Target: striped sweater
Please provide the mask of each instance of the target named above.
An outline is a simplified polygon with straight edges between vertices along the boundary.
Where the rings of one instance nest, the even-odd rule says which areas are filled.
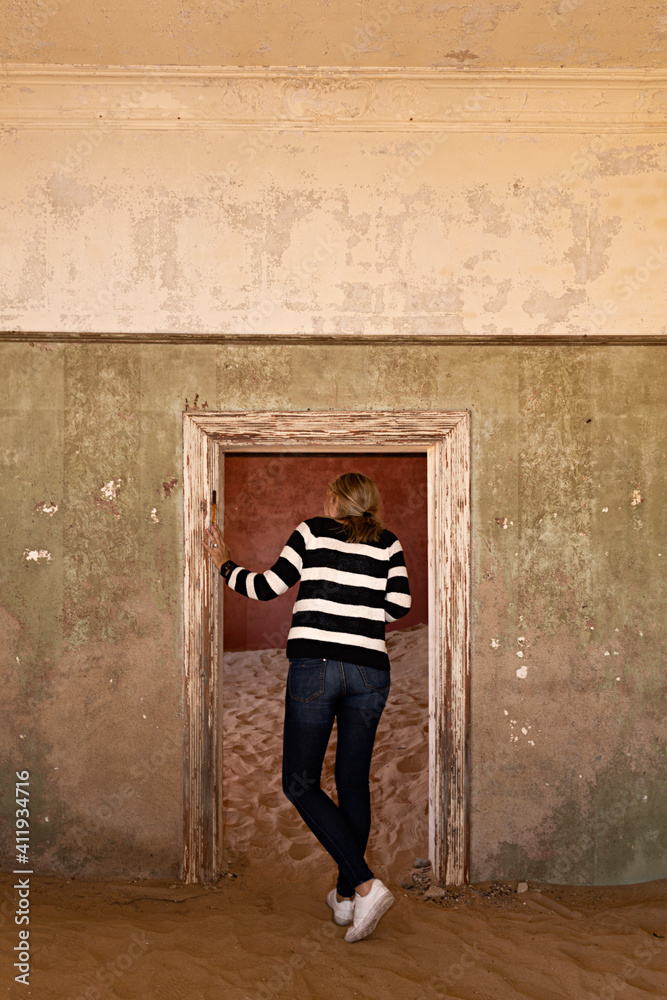
[[[376,542],[354,543],[345,541],[344,526],[332,518],[317,516],[303,521],[294,529],[274,565],[263,573],[253,572],[235,564],[225,581],[230,588],[252,599],[269,600],[281,595],[301,579],[293,610],[292,621],[287,640],[286,654],[288,659],[321,657],[391,670],[385,643],[385,623],[395,621],[409,613],[411,598],[403,551],[399,539],[385,528]]]

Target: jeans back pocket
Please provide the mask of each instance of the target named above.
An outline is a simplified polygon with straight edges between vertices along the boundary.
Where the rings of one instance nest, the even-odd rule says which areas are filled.
[[[322,658],[294,659],[289,661],[288,676],[288,690],[290,697],[302,702],[309,702],[322,695],[325,689],[325,682],[326,660]]]
[[[368,666],[358,665],[364,684],[369,690],[378,691],[382,693],[388,693],[390,686],[390,672],[377,668]]]

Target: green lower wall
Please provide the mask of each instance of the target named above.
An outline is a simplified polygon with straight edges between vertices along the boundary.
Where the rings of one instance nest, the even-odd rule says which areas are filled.
[[[665,461],[664,400],[667,394],[664,347],[545,347],[344,345],[188,346],[44,345],[2,344],[2,380],[0,648],[3,867],[13,867],[13,771],[30,769],[34,870],[93,877],[177,875],[182,848],[182,413],[187,403],[214,409],[471,409],[472,413],[472,880],[525,877],[572,883],[628,883],[664,877],[667,867],[664,717],[664,659]]]

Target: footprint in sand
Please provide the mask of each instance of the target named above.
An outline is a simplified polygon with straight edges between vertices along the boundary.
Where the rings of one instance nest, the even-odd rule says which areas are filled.
[[[315,845],[310,845],[294,843],[290,846],[288,853],[293,860],[299,861],[303,860],[311,856],[317,849]]]

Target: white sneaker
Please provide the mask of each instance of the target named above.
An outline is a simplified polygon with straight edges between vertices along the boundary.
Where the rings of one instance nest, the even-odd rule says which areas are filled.
[[[377,925],[380,919],[394,902],[394,896],[379,878],[374,878],[369,892],[364,897],[355,892],[353,925],[347,931],[344,938],[346,942],[354,942],[370,935]]]
[[[327,902],[334,912],[334,921],[339,925],[343,926],[352,923],[355,903],[354,899],[350,900],[344,898],[340,903],[337,899],[337,891],[334,887],[327,895]]]

